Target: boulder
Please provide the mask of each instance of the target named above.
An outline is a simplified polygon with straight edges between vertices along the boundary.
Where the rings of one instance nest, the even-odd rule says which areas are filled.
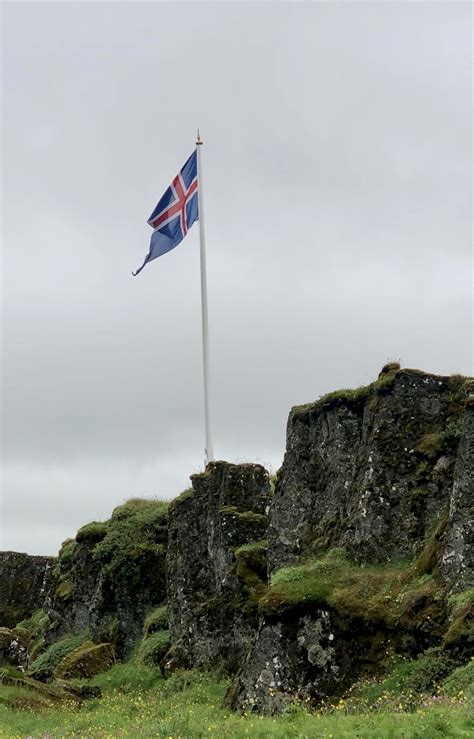
[[[101,672],[104,672],[114,665],[116,660],[115,652],[112,644],[108,643],[95,644],[89,641],[83,644],[65,656],[56,669],[55,673],[55,677],[60,678],[89,678]]]

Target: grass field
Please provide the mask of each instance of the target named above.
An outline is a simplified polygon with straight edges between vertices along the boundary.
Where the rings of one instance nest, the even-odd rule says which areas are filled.
[[[474,717],[470,704],[469,693],[456,685],[442,695],[421,700],[416,708],[410,707],[388,690],[378,694],[370,706],[366,697],[359,702],[353,698],[340,701],[335,705],[311,714],[295,704],[284,716],[276,718],[234,714],[220,706],[228,683],[211,675],[192,672],[177,674],[165,682],[155,667],[125,664],[117,666],[89,682],[101,686],[102,698],[86,701],[80,706],[72,702],[52,705],[40,699],[30,704],[32,697],[18,688],[0,686],[0,737],[16,738],[33,737],[51,738],[62,737],[158,737],[182,739],[216,736],[229,738],[248,737],[277,739],[286,737],[338,739],[348,737],[373,739],[398,738],[412,739],[474,736]]]

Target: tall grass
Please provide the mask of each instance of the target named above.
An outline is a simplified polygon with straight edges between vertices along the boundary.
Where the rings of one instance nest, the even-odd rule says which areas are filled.
[[[363,739],[438,739],[449,737],[468,737],[474,734],[474,721],[465,704],[447,698],[442,704],[433,704],[410,713],[405,711],[402,706],[395,710],[350,714],[343,703],[316,713],[310,713],[295,705],[284,715],[278,718],[264,717],[252,714],[235,714],[221,707],[227,684],[212,675],[193,672],[178,673],[164,681],[156,668],[128,664],[116,666],[106,673],[90,681],[101,686],[104,691],[102,698],[85,702],[80,708],[67,705],[35,711],[11,710],[0,703],[0,737],[15,739],[22,737],[91,737],[100,739],[120,737],[166,737],[174,739],[197,739],[214,736],[235,739],[243,737],[281,739],[291,737],[302,739],[359,737]]]

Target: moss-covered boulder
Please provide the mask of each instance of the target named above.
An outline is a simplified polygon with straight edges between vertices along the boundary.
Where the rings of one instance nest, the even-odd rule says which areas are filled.
[[[29,665],[28,673],[31,678],[42,682],[46,682],[51,680],[58,666],[66,656],[86,642],[90,641],[90,636],[89,632],[85,631],[78,634],[67,634],[49,646],[36,657]]]
[[[438,376],[393,365],[384,367],[377,381],[366,387],[331,393],[316,402],[293,408],[288,419],[286,452],[283,465],[277,476],[268,531],[269,586],[259,594],[260,621],[257,635],[226,698],[230,707],[276,713],[296,698],[313,705],[342,694],[359,677],[376,675],[383,669],[388,655],[415,660],[422,671],[431,664],[439,679],[473,653],[473,593],[474,405],[465,398],[471,387],[466,378]]]
[[[114,509],[110,520],[103,522],[91,522],[80,529],[75,538],[65,541],[60,551],[56,568],[56,586],[49,605],[49,615],[54,625],[46,639],[51,642],[68,632],[78,633],[88,629],[95,642],[113,642],[119,658],[127,658],[141,633],[144,619],[156,603],[162,601],[166,595],[165,561],[167,537],[167,504],[162,501],[145,499],[133,499]]]
[[[115,652],[113,645],[109,643],[95,644],[88,641],[65,656],[59,664],[55,671],[56,678],[87,678],[92,677],[97,674],[106,671],[115,664],[116,659]]]

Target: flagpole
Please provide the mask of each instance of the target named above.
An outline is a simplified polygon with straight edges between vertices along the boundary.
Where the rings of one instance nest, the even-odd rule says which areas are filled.
[[[201,157],[201,148],[202,142],[198,129],[196,142],[197,154],[198,192],[198,202],[200,249],[201,293],[202,324],[203,358],[204,380],[205,431],[206,438],[205,455],[205,465],[214,460],[210,426],[209,378],[209,341],[208,318],[207,287],[205,240],[203,198],[202,172]]]

